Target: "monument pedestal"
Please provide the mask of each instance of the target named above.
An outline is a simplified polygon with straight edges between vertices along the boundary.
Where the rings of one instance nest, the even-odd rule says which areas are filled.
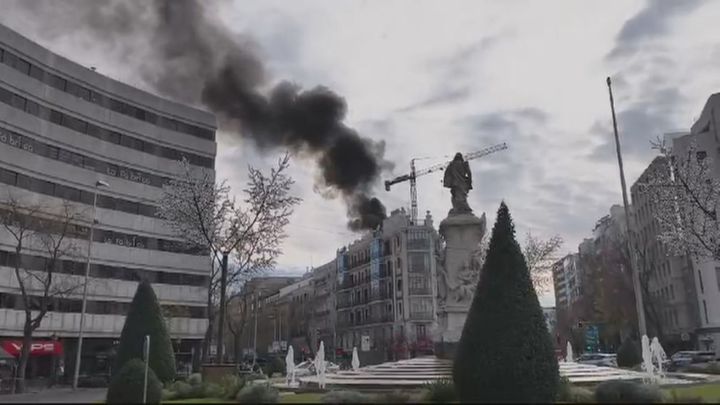
[[[441,222],[439,231],[445,241],[444,262],[438,276],[438,301],[437,326],[435,332],[435,353],[440,358],[453,358],[456,344],[460,339],[466,318],[472,301],[474,289],[479,278],[479,269],[473,267],[472,259],[478,248],[485,232],[486,221],[484,213],[480,219],[471,213],[451,214]]]

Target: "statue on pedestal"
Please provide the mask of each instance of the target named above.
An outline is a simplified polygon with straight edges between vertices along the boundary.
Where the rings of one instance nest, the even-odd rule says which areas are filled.
[[[442,358],[452,358],[456,344],[459,340],[480,276],[484,255],[484,250],[481,244],[485,233],[486,221],[484,213],[480,218],[475,216],[467,201],[468,193],[472,188],[472,177],[469,166],[459,152],[445,169],[443,185],[451,191],[452,208],[445,219],[440,224],[439,231],[445,246],[437,246],[438,255],[436,300],[437,304],[437,319],[434,335],[437,355]]]
[[[455,157],[445,170],[443,183],[444,187],[451,189],[451,198],[452,208],[448,215],[455,215],[465,213],[471,213],[472,211],[468,204],[467,199],[468,193],[472,188],[472,176],[468,162],[464,160],[461,153],[456,153]]]

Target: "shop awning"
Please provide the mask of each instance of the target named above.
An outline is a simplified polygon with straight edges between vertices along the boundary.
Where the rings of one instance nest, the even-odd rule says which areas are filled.
[[[16,358],[10,354],[5,350],[1,347],[0,348],[0,360],[6,360],[10,359],[14,360]]]
[[[33,341],[31,345],[30,354],[32,356],[38,356],[55,355],[59,356],[63,354],[63,347],[61,341],[48,340],[43,341]],[[22,340],[5,340],[0,343],[0,347],[9,354],[14,357],[19,357],[22,347]]]

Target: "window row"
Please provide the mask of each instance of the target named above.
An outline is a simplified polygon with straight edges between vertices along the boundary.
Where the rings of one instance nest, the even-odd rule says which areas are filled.
[[[152,283],[191,286],[208,286],[208,276],[131,268],[96,264],[90,264],[90,277],[96,278],[121,280],[138,282],[146,280]],[[21,254],[19,264],[21,268],[36,271],[47,271],[49,266],[53,266],[54,272],[80,276],[84,276],[87,263],[69,260],[58,260],[54,263],[50,263],[50,258],[39,256]],[[18,257],[15,252],[0,251],[0,266],[13,267],[17,264]]]
[[[195,247],[189,247],[184,243],[175,241],[129,234],[113,231],[98,229],[93,230],[93,241],[101,243],[112,244],[120,246],[154,250],[193,255],[204,255],[208,253],[203,250]],[[0,217],[9,224],[23,224],[24,228],[35,231],[40,230],[46,230],[64,232],[67,237],[82,239],[88,239],[89,228],[81,225],[72,225],[68,230],[63,230],[61,225],[55,221],[42,218],[32,217],[22,214],[14,213],[8,210],[0,209]]]
[[[127,180],[157,187],[161,187],[165,184],[170,181],[170,178],[136,170],[106,162],[45,143],[36,140],[22,135],[8,129],[0,127],[0,143],[6,144],[51,159],[57,160],[103,174],[120,178]]]
[[[31,77],[57,89],[116,112],[163,128],[213,141],[215,140],[215,134],[213,130],[196,126],[168,117],[163,116],[97,92],[53,73],[49,72],[35,64],[29,62],[4,49],[0,48],[0,58],[3,63]]]
[[[142,152],[172,160],[180,160],[185,156],[191,164],[208,168],[214,168],[214,159],[181,151],[149,142],[99,126],[84,120],[45,106],[25,97],[0,87],[0,102],[6,104],[47,121],[107,142],[116,144]]]
[[[38,193],[84,204],[92,205],[94,195],[92,191],[87,191],[31,177],[8,169],[0,168],[0,182],[9,185],[32,191]],[[146,204],[112,197],[98,193],[97,198],[97,206],[101,208],[126,212],[131,214],[151,217],[155,217],[156,207]]]
[[[86,313],[105,315],[127,315],[130,306],[129,302],[106,301],[94,300],[88,300],[87,303]],[[47,309],[49,312],[80,313],[82,309],[82,299],[48,297]],[[174,305],[162,305],[163,312],[167,315],[175,315],[175,317],[200,318],[198,319],[206,318],[206,312],[205,307],[186,306]],[[16,294],[0,293],[0,308],[9,309],[21,310],[25,309],[25,305],[22,295]],[[29,305],[32,310],[41,310],[42,302],[40,296],[29,296]]]

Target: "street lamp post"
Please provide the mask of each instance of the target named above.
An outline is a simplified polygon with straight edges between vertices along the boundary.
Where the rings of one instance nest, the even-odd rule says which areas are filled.
[[[608,86],[610,103],[613,123],[614,136],[618,161],[622,191],[628,242],[630,264],[638,318],[639,335],[642,336],[647,334],[642,292],[640,284],[639,273],[635,252],[633,248],[632,234],[632,230],[630,222],[630,213],[622,158],[614,106],[614,102],[610,76],[606,80]]]
[[[87,249],[86,265],[84,279],[83,294],[80,321],[77,349],[75,361],[74,374],[72,386],[73,390],[77,389],[79,376],[84,329],[84,321],[87,304],[87,293],[91,255],[91,251],[93,239],[94,228],[96,221],[97,192],[99,187],[109,187],[109,183],[99,180],[95,182],[92,213]]]

